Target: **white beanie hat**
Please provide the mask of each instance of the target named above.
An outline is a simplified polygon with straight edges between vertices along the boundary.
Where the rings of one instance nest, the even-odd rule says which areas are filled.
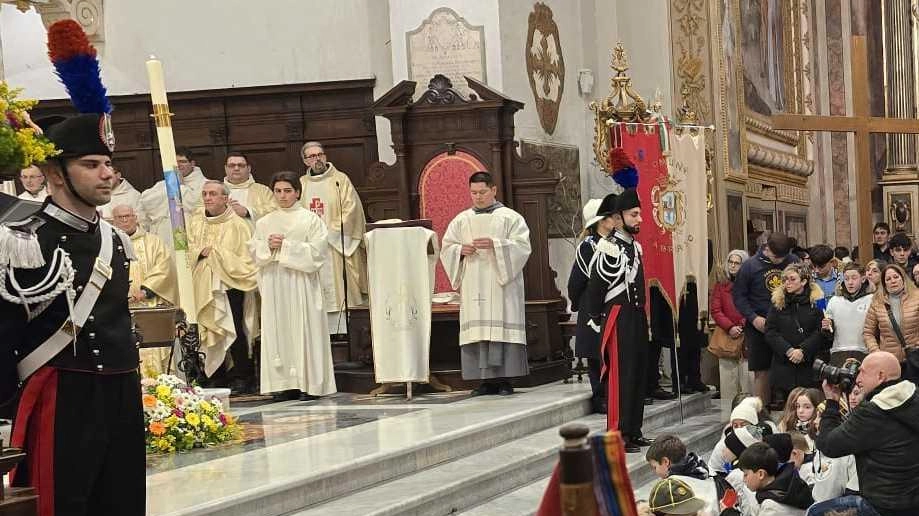
[[[749,397],[742,400],[732,411],[730,416],[730,420],[742,420],[754,425],[759,423],[758,413],[763,409],[763,404],[760,398],[756,397]]]

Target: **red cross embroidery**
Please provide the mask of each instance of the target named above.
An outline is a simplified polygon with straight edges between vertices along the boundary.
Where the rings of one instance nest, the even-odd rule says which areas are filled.
[[[309,205],[309,209],[314,213],[320,217],[324,217],[324,204],[321,199],[317,197],[313,197]]]

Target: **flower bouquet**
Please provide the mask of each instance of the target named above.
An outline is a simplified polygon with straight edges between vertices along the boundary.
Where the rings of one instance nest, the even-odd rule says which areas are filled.
[[[239,439],[241,435],[241,429],[236,419],[224,411],[221,401],[216,398],[204,399],[202,389],[197,386],[189,386],[181,379],[173,375],[162,374],[155,378],[142,378],[142,400],[144,412],[146,445],[149,452],[165,452],[186,451],[196,448],[211,446]]]
[[[27,112],[37,104],[36,100],[17,98],[22,89],[11,89],[6,82],[0,81],[0,113],[4,114],[0,122],[0,175],[17,175],[20,169],[25,168],[34,163],[40,163],[59,153],[51,142],[43,136],[39,127],[33,123]]]

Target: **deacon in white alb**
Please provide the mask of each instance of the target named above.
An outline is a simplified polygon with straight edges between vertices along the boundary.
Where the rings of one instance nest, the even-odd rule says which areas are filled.
[[[165,184],[164,180],[160,180],[141,194],[142,225],[146,230],[159,236],[164,242],[169,253],[174,256],[174,247],[172,233],[172,228]],[[187,148],[177,147],[176,152],[177,166],[182,183],[181,188],[182,201],[186,222],[190,221],[195,213],[202,205],[202,188],[206,179],[201,170],[196,165],[191,151]]]
[[[528,375],[523,269],[531,252],[529,230],[523,217],[496,200],[496,186],[489,172],[476,172],[469,181],[473,207],[460,213],[449,225],[444,236],[441,259],[452,286],[461,292],[460,319],[460,335],[462,379],[480,379],[485,381],[473,391],[473,395],[490,394],[510,395],[514,391],[507,378]]]
[[[142,211],[140,204],[141,193],[133,187],[129,181],[123,178],[121,168],[113,167],[113,186],[110,202],[98,208],[103,218],[109,222],[113,222],[113,207],[121,205],[131,207],[139,220],[143,220]]]
[[[258,270],[258,284],[262,299],[262,331],[260,377],[262,393],[277,393],[279,398],[294,395],[321,396],[336,392],[330,341],[318,271],[327,259],[327,230],[319,217],[299,204],[301,185],[296,173],[279,171],[271,180],[272,190],[280,208],[260,218],[256,223],[255,233],[248,244]]]

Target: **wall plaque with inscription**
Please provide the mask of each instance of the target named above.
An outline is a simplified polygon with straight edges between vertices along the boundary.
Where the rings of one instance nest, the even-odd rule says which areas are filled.
[[[437,74],[442,74],[448,77],[456,89],[466,97],[470,93],[463,76],[469,76],[487,83],[486,75],[484,26],[473,26],[452,9],[442,7],[433,11],[429,17],[416,29],[406,33],[408,75],[410,80],[425,83]]]

